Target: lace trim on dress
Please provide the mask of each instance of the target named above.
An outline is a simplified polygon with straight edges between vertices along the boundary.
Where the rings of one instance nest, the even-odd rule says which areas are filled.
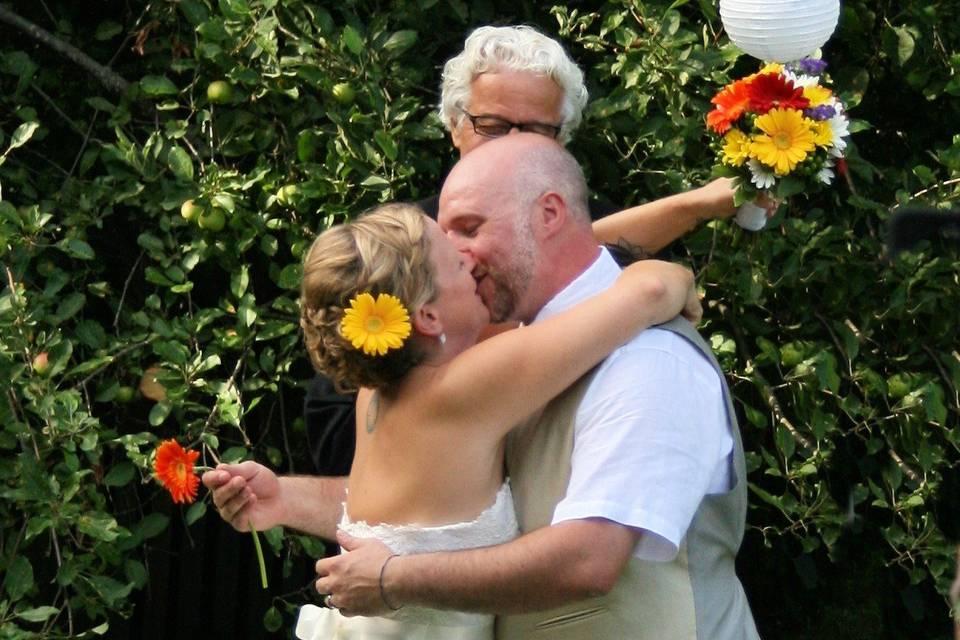
[[[355,538],[377,538],[395,553],[408,554],[460,550],[500,544],[516,538],[519,534],[509,482],[505,481],[499,490],[493,504],[478,515],[474,520],[434,526],[421,526],[413,524],[379,524],[371,525],[363,521],[352,522],[347,515],[345,504],[339,528]],[[490,615],[437,610],[415,607],[405,607],[387,617],[396,620],[443,626],[470,626],[491,624],[492,619]]]

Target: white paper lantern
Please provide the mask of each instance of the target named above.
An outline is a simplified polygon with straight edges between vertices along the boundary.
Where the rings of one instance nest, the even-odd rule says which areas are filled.
[[[720,0],[720,13],[724,27],[731,40],[740,48],[750,55],[765,61],[788,62],[797,60],[812,54],[828,40],[834,31],[838,21],[840,4],[839,0]]]

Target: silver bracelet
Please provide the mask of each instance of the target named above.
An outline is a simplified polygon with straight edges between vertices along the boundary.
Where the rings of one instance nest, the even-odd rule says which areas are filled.
[[[384,586],[384,576],[388,563],[400,554],[391,554],[384,562],[381,568],[378,581],[381,598],[384,603],[391,611],[399,611],[403,606],[402,604],[396,607],[392,606],[387,599]]]

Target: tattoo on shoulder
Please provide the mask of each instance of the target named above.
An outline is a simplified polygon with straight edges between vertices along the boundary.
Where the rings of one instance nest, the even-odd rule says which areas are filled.
[[[652,258],[653,254],[648,251],[641,246],[630,242],[626,238],[620,237],[615,245],[608,245],[612,250],[612,252],[621,264],[628,264],[640,260]]]
[[[379,411],[379,391],[375,390],[372,395],[367,408],[365,425],[367,434],[372,434],[375,429]]]

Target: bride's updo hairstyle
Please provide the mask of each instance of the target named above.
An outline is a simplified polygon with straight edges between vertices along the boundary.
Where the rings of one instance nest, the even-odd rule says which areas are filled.
[[[306,347],[314,367],[332,379],[340,390],[346,390],[360,387],[383,388],[394,384],[423,359],[424,353],[414,330],[400,349],[391,349],[384,355],[368,355],[354,346],[340,334],[340,324],[352,298],[361,293],[371,293],[375,299],[379,293],[391,294],[400,299],[411,316],[425,303],[434,299],[436,292],[434,267],[430,259],[430,247],[425,216],[420,208],[411,204],[387,204],[375,208],[350,222],[330,228],[316,238],[305,258],[301,297],[301,321]]]

